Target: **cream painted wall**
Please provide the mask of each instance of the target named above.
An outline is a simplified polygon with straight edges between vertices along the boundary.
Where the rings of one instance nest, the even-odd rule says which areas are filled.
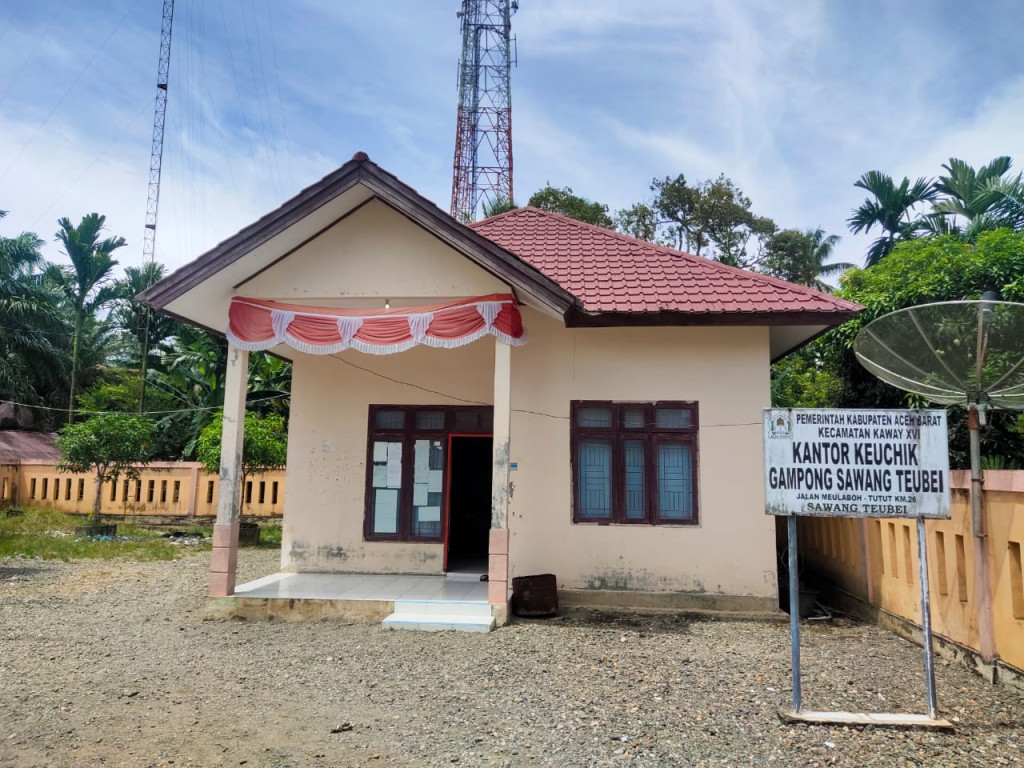
[[[524,311],[529,343],[512,351],[512,459],[519,467],[509,475],[514,488],[509,520],[511,575],[554,572],[561,587],[685,592],[772,597],[776,592],[773,520],[764,515],[760,418],[768,399],[768,333],[762,328],[567,329],[531,310]],[[363,542],[368,404],[459,404],[461,400],[437,395],[354,368],[334,358],[297,355],[294,373],[282,561],[284,570],[427,573],[442,572],[442,545]],[[574,399],[653,400],[670,399],[698,400],[700,409],[699,460],[699,525],[672,527],[579,525],[571,522],[571,475],[569,449],[569,401]],[[456,351],[418,349],[380,358],[346,352],[343,359],[393,379],[476,402],[491,403],[494,341],[485,339]]]
[[[399,299],[406,297],[435,299],[439,302],[452,297],[476,296],[509,291],[508,285],[495,278],[397,212],[378,201],[371,201],[278,263],[237,288],[236,295],[290,301],[325,298],[333,300],[351,298]]]
[[[439,544],[380,542],[363,542],[368,416],[368,404],[490,404],[493,396],[494,340],[488,337],[460,349],[448,350],[419,347],[397,355],[376,357],[355,352],[342,353],[336,357],[298,354],[294,358],[281,569],[288,571],[318,571],[441,574],[443,567],[443,547]],[[443,397],[390,379],[407,382],[455,397]],[[368,370],[347,366],[344,360]]]
[[[773,521],[764,515],[760,420],[769,397],[769,334],[766,328],[636,328],[570,329],[534,310],[522,309],[529,342],[512,351],[512,459],[519,467],[510,474],[514,490],[509,516],[511,575],[554,572],[562,588],[603,588],[770,596],[776,593]],[[396,356],[377,357],[351,352],[330,358],[295,353],[282,560],[284,570],[429,573],[442,571],[442,545],[363,542],[368,404],[490,404],[493,396],[494,340],[485,339],[458,350],[415,349]],[[700,405],[699,527],[574,526],[571,521],[571,481],[568,413],[570,399],[652,400],[671,399],[697,400]],[[417,297],[437,300],[505,291],[509,288],[383,204],[373,201],[236,291],[241,295],[296,301],[354,302]]]
[[[771,597],[777,592],[773,520],[764,514],[761,409],[769,405],[769,341],[767,328],[626,328],[568,329],[528,309],[523,319],[530,336],[527,345],[512,351],[512,418],[511,459],[519,468],[510,474],[514,489],[509,525],[511,574],[556,573],[560,588],[600,588],[651,591],[682,591]],[[630,401],[695,400],[699,402],[699,526],[670,527],[575,524],[571,522],[571,489],[569,403],[575,399]]]

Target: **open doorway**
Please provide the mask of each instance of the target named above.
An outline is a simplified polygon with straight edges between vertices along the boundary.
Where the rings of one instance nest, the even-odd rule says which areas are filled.
[[[449,466],[449,504],[446,546],[446,570],[450,573],[456,572],[484,574],[488,569],[488,550],[491,513],[492,438],[488,436],[466,436],[454,435],[450,437]]]

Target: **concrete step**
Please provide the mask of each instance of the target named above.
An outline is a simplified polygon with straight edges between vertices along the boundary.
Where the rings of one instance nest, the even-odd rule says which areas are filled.
[[[455,572],[448,572],[444,575],[448,581],[460,581],[478,582],[482,580],[482,577],[486,575],[486,571],[478,571],[468,572],[459,571]]]
[[[394,605],[394,612],[383,620],[382,627],[393,629],[413,629],[425,631],[451,630],[473,632],[488,632],[494,628],[495,623],[489,603],[481,601],[431,601],[397,600]]]

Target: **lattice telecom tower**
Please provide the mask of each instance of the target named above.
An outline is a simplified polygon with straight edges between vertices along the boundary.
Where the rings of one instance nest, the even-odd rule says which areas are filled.
[[[152,140],[151,156],[143,251],[144,260],[148,261],[154,259],[156,229],[158,212],[167,97],[174,4],[174,0],[164,0],[161,29],[160,49]]]
[[[474,221],[479,207],[503,200],[513,201],[510,80],[514,41],[511,35],[511,17],[518,9],[518,0],[462,0],[462,8],[457,15],[461,19],[462,49],[459,71],[459,100],[453,170],[451,215],[463,222]]]
[[[171,48],[174,0],[163,0],[159,59],[152,139],[143,251],[143,265],[154,260],[161,176]],[[144,304],[139,320],[141,342],[140,369],[141,376],[139,408],[140,414],[145,408],[146,380],[149,352],[149,328],[150,310]]]

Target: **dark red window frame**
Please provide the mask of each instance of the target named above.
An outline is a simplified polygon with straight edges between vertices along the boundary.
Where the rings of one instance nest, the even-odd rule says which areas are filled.
[[[491,406],[394,405],[370,405],[369,410],[365,489],[365,504],[363,534],[366,541],[381,541],[443,543],[446,536],[444,514],[440,533],[436,536],[418,536],[413,533],[413,490],[415,441],[420,440],[443,440],[448,451],[448,436],[452,434],[471,434],[490,435],[493,430],[493,410]],[[397,532],[391,535],[373,532],[373,446],[375,441],[402,442],[402,476],[399,500]],[[444,412],[444,426],[434,429],[416,429],[416,412]],[[400,411],[404,414],[403,427],[392,429],[377,426],[377,414],[381,411]],[[476,429],[456,421],[458,413],[476,412]],[[442,510],[447,508],[449,490],[446,472],[446,478],[442,493]],[[450,459],[445,453],[445,465]]]
[[[693,526],[699,524],[698,489],[698,435],[699,431],[698,404],[692,401],[624,402],[602,401],[571,401],[571,458],[573,523],[608,525],[612,524]],[[657,445],[664,442],[685,442],[691,444],[690,459],[692,516],[688,518],[664,517],[659,514],[659,499]],[[579,441],[588,439],[606,441],[611,447],[611,514],[606,517],[584,515],[581,510],[579,480]],[[625,459],[625,442],[638,439],[644,443],[644,517],[626,518]],[[682,427],[656,427],[656,411],[660,409],[685,409],[690,413],[689,425]],[[612,423],[608,426],[580,426],[580,410],[589,408],[610,409]],[[627,412],[635,412],[639,408],[643,409],[643,426],[626,426]]]

